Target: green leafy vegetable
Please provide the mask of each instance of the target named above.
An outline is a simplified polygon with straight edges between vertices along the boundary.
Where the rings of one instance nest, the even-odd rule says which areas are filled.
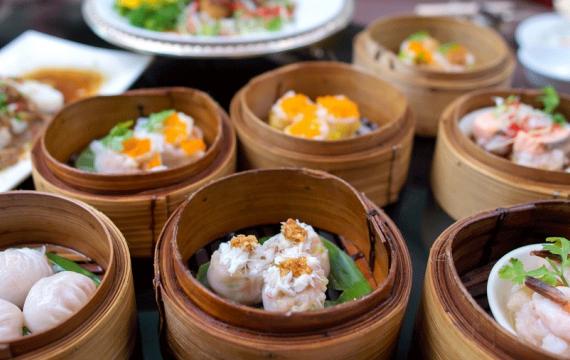
[[[78,169],[85,171],[91,172],[95,172],[95,164],[94,166],[95,159],[95,155],[93,151],[92,151],[90,147],[87,147],[79,156],[75,162],[75,167]]]
[[[70,260],[64,258],[54,253],[47,253],[46,256],[51,262],[65,271],[70,271],[78,273],[88,277],[95,282],[96,286],[100,284],[100,280],[98,276],[87,270],[83,268],[76,263]]]
[[[117,7],[119,14],[127,18],[131,25],[155,31],[166,31],[175,30],[180,16],[182,13],[187,1],[181,0],[180,1],[168,2],[164,2],[156,4],[150,4],[144,3],[133,9],[126,8],[121,6]]]
[[[408,40],[416,41],[420,41],[425,39],[429,37],[429,33],[426,31],[419,31],[417,32],[412,34],[408,36]]]
[[[207,273],[209,269],[210,263],[211,262],[206,262],[200,266],[196,275],[196,279],[203,285],[208,288],[210,288],[207,277]]]
[[[560,113],[555,113],[557,114],[553,114],[552,117],[553,122],[559,125],[563,125],[567,123],[567,118],[566,120],[565,116]]]
[[[265,242],[271,238],[271,236],[265,236],[258,239],[259,244],[263,245]]]
[[[31,334],[31,332],[25,325],[22,329],[22,334],[23,336],[27,336],[27,335]]]
[[[265,28],[269,31],[278,31],[282,28],[283,24],[283,19],[280,17],[274,17],[265,23]]]
[[[129,120],[118,124],[110,130],[109,134],[102,139],[101,140],[104,146],[111,149],[115,151],[121,151],[123,148],[123,142],[133,136],[133,130],[130,129],[134,123],[132,120]]]
[[[543,265],[543,266],[534,270],[530,271],[525,271],[523,263],[519,259],[511,258],[508,265],[506,265],[499,270],[499,277],[505,280],[509,280],[516,284],[521,285],[524,283],[526,277],[529,276],[536,278],[543,281],[548,284],[553,285],[557,284],[557,277]]]
[[[148,130],[150,132],[155,132],[161,130],[163,127],[164,121],[171,115],[176,111],[173,110],[165,110],[160,112],[151,114],[147,122],[144,126],[144,128]]]
[[[372,292],[372,288],[351,257],[327,239],[321,238],[324,245],[328,250],[331,270],[329,276],[329,286],[334,289],[342,292],[338,299],[328,304],[330,305],[342,303],[360,298]]]
[[[543,246],[543,249],[551,253],[559,256],[561,260],[560,266],[558,266],[552,261],[548,260],[554,271],[560,278],[565,287],[569,285],[564,275],[564,269],[568,267],[570,263],[568,256],[570,253],[570,241],[563,237],[549,237],[545,240],[550,243]]]
[[[543,111],[550,115],[554,123],[561,125],[566,124],[567,120],[564,115],[558,112],[554,113],[560,104],[560,98],[555,88],[551,86],[547,86],[542,89],[543,94],[539,98],[543,105]]]

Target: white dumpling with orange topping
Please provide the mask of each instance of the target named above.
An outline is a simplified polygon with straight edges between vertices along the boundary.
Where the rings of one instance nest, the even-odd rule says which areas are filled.
[[[264,251],[267,258],[272,261],[278,256],[283,254],[286,249],[290,255],[294,252],[299,256],[306,254],[316,257],[319,261],[325,276],[328,276],[330,269],[330,262],[328,252],[320,237],[313,228],[313,227],[298,220],[288,219],[286,222],[282,223],[281,232],[268,240],[263,245]]]
[[[308,255],[297,257],[290,257],[278,255],[275,259],[274,264],[268,268],[264,275],[264,284],[262,294],[263,305],[264,309],[268,311],[284,313],[288,314],[298,312],[317,310],[324,308],[324,304],[326,299],[326,292],[328,281],[318,259]]]
[[[9,342],[17,339],[21,337],[23,329],[24,324],[24,320],[23,315],[20,309],[15,305],[5,300],[0,299],[0,344]]]
[[[207,274],[208,285],[218,294],[226,298],[245,305],[253,305],[261,302],[261,292],[263,284],[263,273],[269,264],[256,237],[252,235],[239,235],[232,238],[230,241],[220,244],[219,248],[212,255]]]

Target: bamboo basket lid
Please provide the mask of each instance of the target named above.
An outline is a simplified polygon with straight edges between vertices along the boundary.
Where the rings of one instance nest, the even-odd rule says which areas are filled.
[[[405,98],[400,92],[378,78],[349,65],[331,62],[307,62],[287,66],[261,75],[253,79],[233,97],[230,112],[242,146],[241,158],[244,168],[304,167],[328,171],[348,181],[362,191],[377,204],[382,205],[395,201],[407,175],[413,139],[414,118]],[[338,141],[317,141],[290,136],[269,126],[267,122],[271,106],[288,90],[294,90],[314,98],[321,95],[338,94],[346,95],[359,105],[363,117],[379,125],[377,129],[368,134]]]
[[[77,181],[68,182],[66,178],[50,168],[45,135],[37,142],[32,150],[33,176],[35,185],[39,190],[62,195],[86,202],[106,214],[119,228],[126,237],[132,256],[139,257],[151,256],[154,244],[166,219],[187,196],[202,185],[214,179],[233,173],[236,165],[236,141],[233,127],[227,115],[209,96],[207,102],[215,104],[216,116],[206,118],[212,120],[213,139],[219,139],[212,142],[209,150],[214,157],[210,160],[202,159],[190,166],[196,171],[175,182],[163,171],[151,175],[166,175],[153,188],[135,191],[127,189],[120,191],[115,186],[115,177],[103,175],[98,185],[106,190],[87,190],[80,186],[76,186]],[[158,106],[171,104],[169,99],[188,96],[188,100],[178,100],[186,103],[204,100],[205,94],[189,89],[167,88],[157,89],[137,90],[124,96],[112,97],[109,101],[124,101],[136,108],[137,101],[157,101]],[[153,185],[145,179],[143,174],[133,181],[140,185]],[[71,168],[62,163],[58,163],[60,169]],[[129,179],[124,177],[124,185],[128,187]],[[207,165],[201,164],[201,160],[205,160]],[[76,106],[89,103],[79,102]],[[196,122],[205,121],[196,118]],[[155,111],[161,111],[160,106]]]
[[[491,317],[486,298],[486,285],[488,275],[494,262],[511,250],[531,243],[542,243],[547,236],[570,236],[570,202],[559,200],[523,204],[480,213],[456,222],[441,235],[432,246],[427,268],[420,317],[415,331],[420,339],[421,355],[427,358],[448,359],[556,359],[557,357],[524,343],[514,335],[504,329]]]
[[[186,358],[190,350],[183,350],[185,341],[193,342],[202,357],[223,358],[222,354],[232,353],[241,358],[259,358],[264,351],[278,357],[289,358],[293,353],[285,356],[287,346],[301,358],[306,358],[309,346],[307,340],[318,341],[314,346],[325,350],[327,345],[347,345],[348,335],[360,330],[370,349],[360,350],[380,358],[389,357],[409,294],[411,275],[410,259],[400,234],[384,213],[345,182],[331,175],[313,170],[295,169],[269,169],[243,172],[211,183],[194,193],[169,220],[157,244],[155,255],[155,285],[158,303],[162,313],[163,326],[176,357]],[[248,226],[278,223],[289,217],[298,218],[321,229],[336,233],[351,241],[361,253],[377,286],[372,293],[361,299],[318,311],[292,314],[287,316],[229,302],[207,289],[194,278],[186,264],[193,254],[219,236]],[[212,341],[217,337],[227,339],[227,352],[210,349],[201,341]],[[395,331],[380,340],[376,337],[379,323]],[[192,325],[188,335],[181,335],[182,323]]]
[[[0,214],[0,249],[24,245],[28,246],[48,244],[63,246],[77,251],[91,259],[103,269],[103,278],[91,300],[79,311],[59,326],[43,333],[33,334],[0,346],[0,359],[7,359],[25,357],[31,359],[48,359],[63,358],[78,359],[92,357],[93,349],[105,345],[98,353],[105,358],[125,358],[131,354],[134,346],[136,321],[135,314],[134,293],[128,248],[122,235],[106,217],[94,209],[80,202],[49,194],[27,191],[0,193],[0,206],[3,210]]]
[[[538,98],[540,92],[535,90],[513,89],[503,90],[483,90],[470,93],[456,100],[445,111],[441,119],[432,172],[432,187],[435,197],[446,212],[456,219],[484,210],[518,203],[551,198],[570,198],[570,173],[537,169],[516,164],[505,158],[488,153],[480,147],[461,130],[460,121],[468,114],[478,109],[494,105],[493,96],[506,97],[513,94],[519,96],[522,102],[539,107]],[[558,110],[565,114],[570,114],[570,96],[562,94]],[[461,199],[456,197],[457,191],[463,192]]]

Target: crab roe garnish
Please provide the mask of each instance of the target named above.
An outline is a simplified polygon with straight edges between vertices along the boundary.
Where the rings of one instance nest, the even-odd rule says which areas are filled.
[[[178,144],[186,138],[188,134],[187,124],[182,120],[176,112],[174,112],[164,120],[163,131],[164,136],[166,141],[171,144]]]
[[[155,153],[152,157],[144,166],[145,170],[150,170],[154,168],[158,167],[162,165],[162,161],[160,153]]]
[[[357,104],[349,99],[345,96],[340,95],[338,96],[322,96],[317,98],[317,104],[323,107],[332,115],[336,118],[342,119],[351,118],[360,118],[360,113]]]
[[[292,273],[293,277],[297,278],[304,274],[310,275],[313,271],[311,267],[308,265],[306,257],[300,257],[298,258],[287,259],[278,264],[281,276],[285,276],[290,272]]]
[[[230,241],[230,246],[233,248],[240,248],[244,250],[249,253],[253,252],[256,247],[260,245],[255,235],[238,235],[233,237]]]
[[[433,57],[432,52],[425,47],[420,41],[412,40],[408,42],[408,49],[415,54],[416,58],[415,61],[419,64],[429,64],[433,63]]]
[[[135,158],[143,155],[151,151],[151,140],[147,138],[142,139],[133,137],[122,142],[123,148],[121,152],[126,155],[130,157]]]
[[[313,105],[311,100],[305,95],[301,94],[294,94],[294,95],[283,98],[281,102],[281,107],[284,113],[289,117],[295,117],[300,113],[304,113],[311,109],[315,105]]]
[[[304,242],[308,234],[306,230],[296,221],[290,218],[286,222],[282,224],[281,230],[285,238],[291,241],[296,243],[300,243]]]
[[[324,133],[322,128],[322,124],[320,123],[316,113],[316,109],[317,109],[315,105],[311,105],[306,108],[301,113],[297,115],[297,120],[290,125],[286,129],[286,133],[296,136],[301,137],[310,138],[308,139],[316,138],[320,136],[324,137]]]

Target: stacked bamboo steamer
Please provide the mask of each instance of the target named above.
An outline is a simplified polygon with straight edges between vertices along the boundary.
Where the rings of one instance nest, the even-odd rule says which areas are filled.
[[[381,19],[373,23],[355,37],[353,47],[353,62],[386,80],[404,93],[416,115],[416,134],[423,136],[436,136],[440,115],[446,106],[456,98],[473,90],[506,87],[510,86],[516,62],[508,46],[499,34],[490,29],[466,21],[443,17],[402,16]],[[461,72],[446,72],[406,64],[398,59],[397,55],[401,43],[410,35],[419,31],[427,31],[437,39],[443,42],[455,42],[463,44],[473,53],[476,60],[474,67]]]
[[[107,217],[84,203],[54,195],[36,192],[20,191],[0,194],[0,250],[12,247],[42,245],[50,244],[62,246],[77,251],[91,259],[104,270],[102,281],[92,298],[79,312],[57,327],[42,333],[29,335],[7,344],[0,344],[0,359],[22,358],[31,359],[89,359],[94,357],[104,359],[126,359],[132,354],[136,337],[136,315],[135,298],[130,259],[128,248],[123,236]]]
[[[411,262],[404,240],[396,227],[384,213],[347,183],[336,177],[320,171],[296,169],[249,170],[206,185],[189,197],[168,221],[157,244],[155,256],[155,289],[161,315],[162,333],[171,352],[177,358],[225,359],[229,354],[241,360],[267,357],[286,359],[389,359],[395,346],[411,288]],[[299,218],[316,227],[339,235],[351,241],[357,256],[372,275],[373,292],[361,299],[317,311],[287,315],[269,312],[228,301],[205,288],[189,270],[188,261],[198,251],[220,236],[247,227],[278,223],[289,217]]]
[[[514,206],[477,214],[457,222],[440,235],[432,247],[427,266],[422,303],[416,329],[423,357],[431,359],[554,359],[558,357],[522,342],[513,334],[501,327],[491,316],[487,303],[486,284],[492,265],[500,258],[511,250],[528,244],[543,243],[545,238],[552,235],[570,237],[570,201],[552,200]]]
[[[233,127],[226,114],[215,101],[206,94],[196,90],[184,88],[165,88],[133,91],[119,96],[96,97],[77,102],[66,107],[55,117],[32,150],[34,184],[38,190],[59,194],[86,202],[106,214],[122,232],[127,240],[132,257],[148,257],[152,255],[155,241],[168,217],[187,196],[202,185],[212,180],[234,172],[236,159],[236,141]],[[208,148],[204,157],[196,162],[180,167],[158,172],[126,175],[106,175],[83,172],[68,165],[71,157],[84,149],[92,140],[102,137],[119,122],[166,109],[173,109],[189,114],[203,131]]]
[[[540,91],[513,89],[511,90],[484,90],[468,94],[451,103],[442,116],[433,163],[432,176],[432,189],[435,197],[443,209],[452,217],[456,219],[471,215],[479,211],[526,202],[552,198],[570,198],[570,173],[544,170],[517,165],[509,160],[489,153],[477,145],[469,136],[468,128],[462,120],[473,111],[494,105],[493,97],[505,97],[516,94],[524,102],[536,107],[540,107],[538,99]],[[561,95],[560,112],[566,115],[570,114],[570,96]]]
[[[349,65],[332,62],[307,62],[290,65],[263,74],[253,79],[234,96],[231,106],[231,116],[241,144],[240,160],[243,167],[249,169],[295,166],[327,171],[346,180],[380,206],[395,202],[407,176],[413,142],[414,120],[405,97],[390,85],[376,77]],[[368,134],[338,141],[317,141],[290,136],[271,127],[267,122],[272,105],[289,89],[313,98],[324,95],[345,95],[358,104],[362,116],[379,125],[377,129]]]

